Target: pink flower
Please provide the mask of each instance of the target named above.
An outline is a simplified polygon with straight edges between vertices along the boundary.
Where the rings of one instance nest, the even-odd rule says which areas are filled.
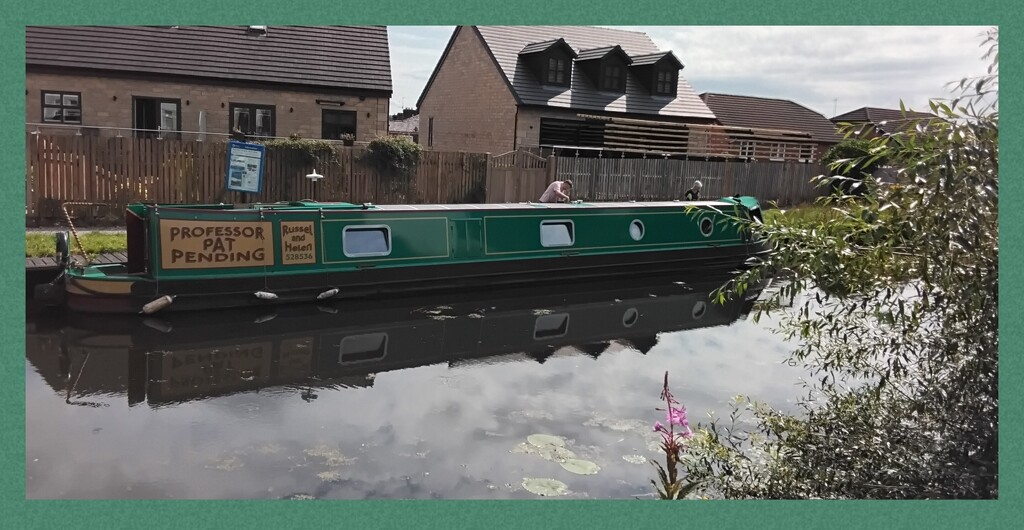
[[[656,432],[662,432],[665,430],[663,426],[660,422],[661,421],[656,421],[654,425],[654,429],[652,429]]]
[[[686,417],[686,411],[684,407],[674,408],[670,407],[667,412],[667,420],[670,425],[688,426],[688,421]]]

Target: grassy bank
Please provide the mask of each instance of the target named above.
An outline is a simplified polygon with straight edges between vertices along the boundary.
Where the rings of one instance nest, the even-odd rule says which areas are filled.
[[[81,233],[81,243],[86,252],[91,255],[116,252],[127,252],[126,233]],[[47,233],[28,233],[26,237],[26,257],[52,257],[55,252],[55,239],[53,234]],[[79,253],[78,247],[72,236],[70,243],[72,253]]]
[[[770,223],[783,215],[792,220],[814,223],[826,220],[834,220],[840,215],[831,208],[812,203],[806,203],[781,210],[777,209],[772,209],[764,211],[764,218],[766,223]]]

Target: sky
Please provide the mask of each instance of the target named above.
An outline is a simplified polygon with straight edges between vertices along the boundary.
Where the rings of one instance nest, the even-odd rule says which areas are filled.
[[[608,26],[647,33],[661,50],[671,50],[685,64],[681,74],[698,93],[709,92],[788,99],[803,105],[829,118],[865,106],[899,109],[901,99],[910,109],[927,111],[929,99],[951,97],[947,83],[984,74],[989,64],[981,59],[986,50],[981,47],[986,27],[952,26]],[[454,30],[454,26],[389,26],[394,92],[390,112],[399,113],[403,107],[413,108]]]

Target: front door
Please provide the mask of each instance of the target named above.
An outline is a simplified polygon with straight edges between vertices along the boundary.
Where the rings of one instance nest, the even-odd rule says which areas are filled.
[[[154,138],[180,137],[180,100],[174,99],[139,97],[133,97],[134,119],[133,127],[136,131],[136,137]]]

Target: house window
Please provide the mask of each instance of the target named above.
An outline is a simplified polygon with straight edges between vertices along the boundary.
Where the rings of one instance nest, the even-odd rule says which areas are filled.
[[[784,144],[780,143],[774,143],[770,145],[769,159],[773,161],[780,161],[784,159],[785,155],[785,148]]]
[[[625,87],[624,69],[618,65],[605,67],[604,72],[602,86],[602,90],[623,91]]]
[[[658,70],[655,88],[655,93],[659,95],[672,95],[675,93],[676,87],[675,73],[670,70]]]
[[[572,221],[568,220],[559,220],[557,221],[542,221],[540,228],[540,238],[542,247],[549,247],[572,246],[574,243],[574,226]]]
[[[80,92],[69,92],[43,91],[41,99],[42,113],[42,121],[45,123],[54,123],[81,124],[81,96]]]
[[[567,61],[563,58],[548,58],[547,84],[567,86],[569,84],[566,74],[566,65]]]
[[[275,136],[276,119],[274,106],[233,103],[229,103],[230,130],[234,131],[236,128],[248,136],[255,136],[270,137]]]
[[[739,157],[742,158],[750,159],[754,158],[755,150],[755,142],[751,141],[741,141],[740,144]]]
[[[152,98],[147,97],[133,97],[133,127],[136,131],[136,137],[154,137],[159,138],[180,137],[180,112],[181,104],[180,99]]]
[[[812,160],[814,153],[814,146],[810,144],[806,144],[800,146],[800,153],[799,157],[801,162],[809,162]]]
[[[322,112],[322,139],[341,140],[342,136],[347,134],[355,137],[356,131],[356,111],[347,111],[324,109]]]
[[[348,226],[343,231],[343,246],[344,254],[349,257],[386,256],[391,253],[391,247],[390,228],[385,225],[376,225],[374,226]]]
[[[427,142],[428,147],[433,147],[434,125],[434,117],[430,117],[428,120],[428,144]]]

